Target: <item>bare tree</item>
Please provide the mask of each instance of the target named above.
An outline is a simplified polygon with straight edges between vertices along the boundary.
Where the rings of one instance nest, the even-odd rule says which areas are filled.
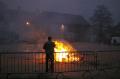
[[[108,29],[111,29],[113,25],[113,21],[111,12],[108,10],[108,8],[103,5],[99,5],[98,7],[97,5],[97,8],[94,13],[92,17],[91,16],[92,23],[94,34],[96,34],[96,41],[100,43],[102,42],[103,43],[107,43],[109,41],[110,37],[110,30]]]

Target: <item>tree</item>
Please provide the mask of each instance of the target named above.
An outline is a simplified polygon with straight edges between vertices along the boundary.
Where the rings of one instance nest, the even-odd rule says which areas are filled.
[[[5,17],[4,19],[5,16],[6,10],[7,9],[5,4],[4,3],[0,1],[0,23],[4,21]]]
[[[11,17],[9,21],[9,17],[7,16],[12,16],[9,12],[10,11],[7,7],[7,5],[1,1],[0,2],[0,43],[3,43],[14,42],[18,40],[19,40],[19,35],[15,32],[11,31],[9,27],[10,25],[9,24],[11,20],[11,18],[13,19],[13,17]]]
[[[94,13],[94,14],[91,19],[92,21],[92,23],[94,34],[96,34],[96,41],[100,43],[102,42],[103,43],[107,43],[109,41],[110,37],[110,30],[108,29],[112,28],[113,24],[112,14],[111,13],[108,9],[108,8],[103,5],[99,5],[98,7],[97,5],[97,8]]]

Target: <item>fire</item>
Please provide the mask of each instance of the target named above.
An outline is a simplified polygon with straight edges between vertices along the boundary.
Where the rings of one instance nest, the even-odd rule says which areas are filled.
[[[76,51],[70,44],[64,41],[54,40],[56,41],[54,41],[56,46],[55,49],[55,53],[56,51],[55,56],[55,61],[58,62],[69,62],[78,61],[81,59],[79,57],[75,56],[75,53],[71,53],[71,51]]]

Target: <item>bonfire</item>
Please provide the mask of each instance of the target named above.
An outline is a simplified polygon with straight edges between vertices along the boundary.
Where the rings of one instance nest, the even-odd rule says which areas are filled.
[[[56,40],[54,41],[56,46],[55,49],[55,56],[54,54],[55,58],[55,61],[58,62],[70,62],[79,61],[80,59],[80,57],[77,57],[76,52],[75,53],[76,49],[72,47],[73,46],[68,43],[69,42],[64,41]]]

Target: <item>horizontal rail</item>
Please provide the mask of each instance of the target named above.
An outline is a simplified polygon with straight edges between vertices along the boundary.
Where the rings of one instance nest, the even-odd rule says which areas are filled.
[[[86,51],[65,51],[63,52],[68,52],[75,53],[73,52],[78,53],[82,52],[86,53],[84,52],[88,53],[92,53],[91,52],[93,53],[98,52],[104,52],[105,53],[110,52],[108,53],[113,52],[120,52],[120,50],[99,50],[91,51],[93,50],[88,50]],[[41,51],[42,52],[30,52],[18,51],[11,52],[7,51],[2,51],[4,52],[0,52],[0,54],[21,54],[19,53],[24,54],[30,53],[28,54],[33,53],[46,53]],[[54,52],[57,53],[63,53],[61,52]]]

